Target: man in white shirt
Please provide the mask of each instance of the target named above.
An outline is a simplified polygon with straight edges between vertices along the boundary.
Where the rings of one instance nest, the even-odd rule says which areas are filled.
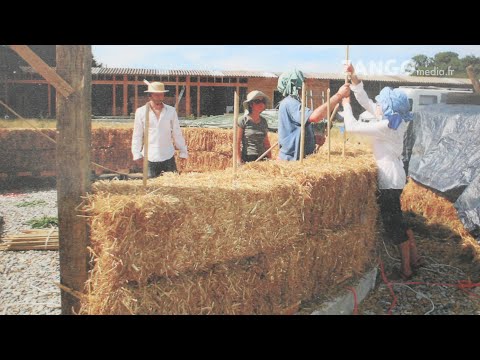
[[[407,122],[413,119],[413,115],[409,112],[410,106],[406,94],[399,89],[384,88],[376,98],[376,103],[369,99],[364,89],[363,84],[355,74],[353,66],[349,65],[345,70],[351,74],[352,82],[350,88],[354,93],[357,100],[368,112],[375,115],[376,121],[365,122],[357,121],[353,115],[349,97],[343,99],[345,128],[347,132],[370,137],[372,139],[374,156],[378,167],[378,182],[379,194],[378,201],[385,231],[394,244],[399,246],[401,258],[401,268],[392,274],[391,278],[397,280],[401,279],[406,280],[412,276],[415,269],[423,265],[423,260],[418,256],[416,244],[412,230],[408,228],[403,218],[400,201],[400,197],[406,182],[406,175],[403,164],[402,157],[404,133],[407,129]]]
[[[174,156],[175,154],[175,147],[180,150],[179,157],[183,163],[188,157],[188,153],[186,143],[180,128],[177,114],[175,108],[163,103],[164,97],[166,92],[164,84],[160,82],[153,82],[148,84],[148,88],[145,92],[149,94],[149,100],[144,106],[140,107],[136,110],[135,116],[131,150],[133,155],[133,159],[140,168],[143,162],[143,142],[146,114],[147,108],[149,112],[148,161],[148,177],[158,177],[164,172],[176,172],[177,169]]]

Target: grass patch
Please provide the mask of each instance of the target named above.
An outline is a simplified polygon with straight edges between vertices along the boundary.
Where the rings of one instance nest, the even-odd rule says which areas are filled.
[[[35,200],[31,201],[24,201],[20,203],[14,205],[17,207],[32,207],[42,205],[47,205],[47,202],[43,200]]]
[[[42,218],[38,218],[32,219],[26,222],[26,224],[31,226],[33,228],[48,228],[54,226],[54,227],[58,227],[58,218],[56,217],[43,216]]]

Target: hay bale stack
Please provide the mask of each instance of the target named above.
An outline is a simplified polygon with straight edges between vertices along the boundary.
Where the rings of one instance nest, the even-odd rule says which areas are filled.
[[[56,167],[55,159],[56,149],[55,143],[48,140],[43,134],[55,140],[56,132],[54,129],[42,129],[38,131],[27,129],[0,129],[0,173],[5,173],[14,174],[20,172],[30,172],[55,171]]]
[[[234,181],[231,169],[211,173],[169,174],[151,181],[145,192],[140,181],[116,182],[99,182],[94,185],[94,194],[90,195],[86,209],[91,219],[92,255],[95,261],[82,307],[83,314],[281,314],[303,300],[308,300],[354,275],[362,272],[369,261],[374,244],[376,209],[375,197],[376,177],[375,165],[371,155],[343,159],[335,157],[331,164],[326,164],[326,154],[318,154],[305,160],[303,167],[298,163],[266,162],[246,165],[240,168]]]
[[[38,131],[29,129],[0,129],[0,173],[7,173],[14,175],[19,172],[54,172],[56,168],[56,145],[41,135]],[[233,153],[232,149],[233,131],[226,129],[182,128],[185,137],[190,156],[184,168],[178,169],[183,172],[204,172],[224,169],[231,166]],[[93,128],[91,142],[91,161],[114,171],[140,171],[132,159],[131,148],[132,128]],[[55,140],[56,129],[40,129],[42,133]],[[109,170],[91,165],[97,175],[110,172]],[[277,134],[269,133],[271,144],[277,142]],[[275,159],[278,153],[277,147],[272,152]],[[178,154],[176,154],[177,164],[178,164]]]
[[[417,182],[410,178],[402,194],[401,201],[403,211],[411,211],[422,216],[426,219],[427,224],[445,226],[462,237],[462,249],[466,252],[472,254],[475,262],[480,262],[480,246],[472,235],[467,231],[458,217],[457,212],[452,202],[433,190]]]

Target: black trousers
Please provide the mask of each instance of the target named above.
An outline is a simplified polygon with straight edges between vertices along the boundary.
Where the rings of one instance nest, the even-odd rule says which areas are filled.
[[[148,161],[148,178],[152,178],[160,176],[165,172],[177,172],[176,162],[174,157],[164,161],[158,162],[152,162]]]
[[[377,201],[380,208],[380,212],[386,234],[393,243],[394,245],[398,245],[408,240],[408,236],[406,232],[407,228],[403,216],[400,199],[402,193],[402,189],[380,189],[378,195]]]
[[[257,160],[260,156],[261,155],[242,155],[242,159],[245,163],[248,162],[253,162]],[[266,160],[268,159],[267,156],[264,156],[260,161]]]

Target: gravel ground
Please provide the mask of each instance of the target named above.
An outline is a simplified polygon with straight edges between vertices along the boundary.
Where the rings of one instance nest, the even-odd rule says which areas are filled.
[[[461,287],[467,283],[480,283],[480,265],[472,263],[472,257],[461,251],[460,238],[446,229],[426,226],[422,220],[410,215],[408,219],[415,232],[420,254],[426,257],[429,266],[421,268],[409,282],[387,285],[379,274],[376,287],[359,306],[357,313],[365,315],[419,315],[423,314],[436,315],[480,315],[480,287]],[[60,291],[55,284],[59,282],[59,260],[58,251],[0,251],[0,314],[19,314],[52,315],[61,313],[60,302]],[[8,233],[16,233],[20,230],[31,228],[25,222],[34,218],[45,216],[57,216],[56,191],[53,183],[43,182],[31,184],[17,184],[18,188],[0,189],[0,215],[4,220],[2,236]],[[387,275],[399,264],[396,248],[380,241],[377,252]],[[37,201],[37,205],[18,207],[20,203]],[[315,302],[310,302],[309,307],[315,307]]]
[[[60,280],[59,255],[58,251],[0,251],[0,314],[7,315],[25,315],[29,314],[42,315],[61,314],[60,291],[56,285]],[[49,181],[30,184],[18,184],[20,188],[11,186],[7,189],[0,189],[0,215],[4,221],[2,236],[8,233],[17,233],[21,230],[30,229],[30,225],[25,224],[26,221],[45,216],[57,217],[57,197],[56,190]],[[30,201],[35,205],[23,207],[16,206]]]

